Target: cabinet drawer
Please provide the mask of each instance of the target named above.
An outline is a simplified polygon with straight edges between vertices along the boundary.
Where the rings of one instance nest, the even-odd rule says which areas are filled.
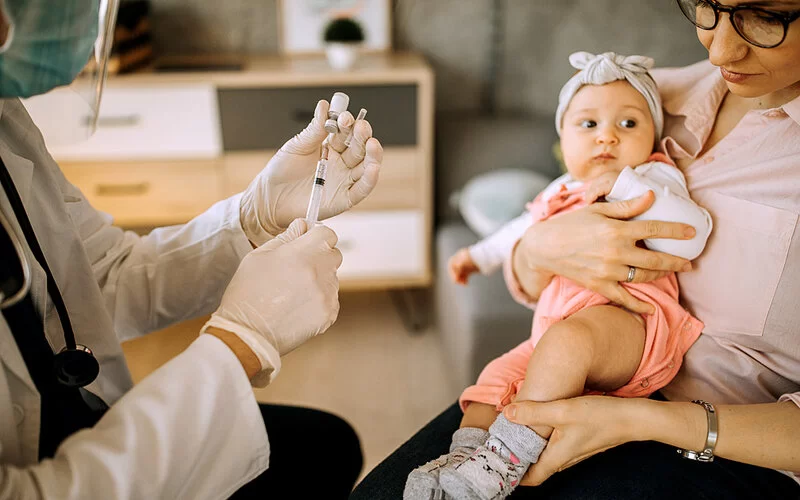
[[[338,247],[343,255],[343,263],[339,270],[340,280],[357,280],[361,279],[382,280],[419,277],[427,274],[424,214],[420,210],[403,211],[346,212],[325,222],[327,226],[336,231],[339,237]]]
[[[79,188],[94,207],[113,216],[116,225],[129,228],[140,227],[151,227],[183,223],[204,211],[220,198],[218,162],[191,161],[165,164],[61,164],[66,177]]]
[[[86,141],[64,145],[53,145],[51,151],[55,159],[65,161],[102,160],[122,160],[214,158],[221,152],[216,92],[213,86],[201,84],[179,86],[121,87],[108,86],[103,94],[96,133]]]
[[[308,124],[313,117],[314,106],[321,99],[330,100],[335,91],[343,91],[350,96],[349,109],[355,116],[362,107],[368,110],[367,118],[384,146],[404,146],[417,144],[417,87],[413,84],[392,86],[367,86],[280,88],[219,88],[219,105],[224,147],[225,151],[236,151],[266,149],[276,149]]]
[[[383,164],[378,184],[375,189],[357,208],[382,209],[418,208],[422,202],[422,169],[419,149],[411,147],[387,147],[384,151]],[[228,153],[223,157],[224,183],[222,196],[230,196],[244,190],[255,177],[264,167],[276,151],[251,151],[238,153]]]

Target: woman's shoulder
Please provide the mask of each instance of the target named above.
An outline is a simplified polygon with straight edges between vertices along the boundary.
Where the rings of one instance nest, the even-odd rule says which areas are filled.
[[[693,90],[702,82],[707,81],[711,84],[710,79],[716,80],[718,70],[707,59],[684,67],[658,68],[650,71],[657,84],[664,107],[669,112],[674,108],[680,107],[680,103],[693,94]]]
[[[696,63],[683,67],[672,67],[656,68],[650,71],[657,84],[662,95],[679,90],[687,90],[693,86],[698,82],[716,71],[716,68],[707,60],[703,60]]]

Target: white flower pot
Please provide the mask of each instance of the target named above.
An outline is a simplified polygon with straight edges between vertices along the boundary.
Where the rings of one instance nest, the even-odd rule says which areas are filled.
[[[353,43],[331,42],[326,44],[326,53],[329,64],[333,69],[341,71],[350,69],[355,63],[357,59],[360,43]]]

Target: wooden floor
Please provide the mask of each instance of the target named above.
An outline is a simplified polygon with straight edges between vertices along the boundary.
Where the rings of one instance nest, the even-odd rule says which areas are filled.
[[[333,412],[349,421],[360,435],[365,455],[365,474],[423,425],[453,402],[459,393],[446,376],[439,339],[434,328],[413,335],[406,331],[388,293],[349,293],[341,295],[341,311],[338,321],[326,334],[314,339],[284,358],[282,371],[271,386],[255,391],[258,401],[308,406]],[[134,378],[137,382],[185,348],[196,336],[205,319],[200,319],[123,344]]]

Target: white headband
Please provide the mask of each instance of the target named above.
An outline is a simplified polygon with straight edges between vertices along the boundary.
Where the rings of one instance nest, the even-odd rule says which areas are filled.
[[[576,52],[569,56],[570,65],[579,70],[562,88],[559,95],[559,103],[556,115],[556,128],[560,136],[564,114],[572,99],[581,87],[588,84],[595,85],[601,85],[620,80],[626,80],[639,92],[643,95],[647,102],[655,125],[656,141],[659,141],[662,134],[664,120],[660,97],[656,83],[648,71],[654,64],[653,59],[645,56],[624,56],[611,52],[596,55],[585,52]]]

